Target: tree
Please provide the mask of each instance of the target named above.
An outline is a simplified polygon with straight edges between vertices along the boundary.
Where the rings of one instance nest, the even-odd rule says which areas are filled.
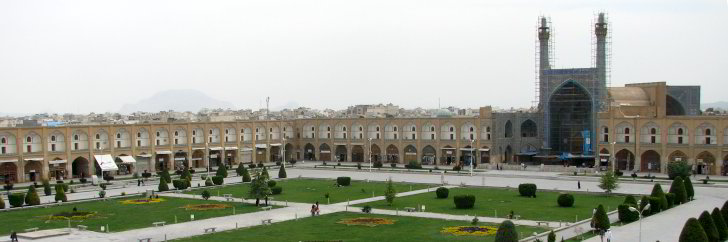
[[[515,225],[509,220],[504,220],[500,225],[496,233],[495,240],[495,242],[515,242],[519,241],[518,236]]]
[[[217,171],[216,172],[216,176],[219,176],[225,178],[229,175],[228,174],[227,169],[225,165],[220,165],[222,166],[219,166]]]
[[[251,180],[250,173],[249,175],[248,169],[243,166],[242,173],[242,181],[245,182],[250,182]]]
[[[624,200],[623,204],[633,205],[633,207],[636,207],[637,205],[637,200],[631,195],[627,195]]]
[[[286,172],[285,167],[284,165],[281,165],[278,173],[278,177],[281,178],[286,178],[287,176]]]
[[[670,188],[669,192],[675,194],[675,204],[677,205],[682,204],[687,202],[687,195],[683,180],[681,177],[676,177],[673,181]]]
[[[549,242],[555,242],[556,240],[556,236],[553,230],[552,229],[548,235],[547,240]]]
[[[684,177],[683,180],[685,188],[687,200],[689,201],[693,200],[694,194],[694,189],[691,181],[689,177],[688,175],[688,177]]]
[[[245,165],[241,162],[242,163],[239,163],[237,168],[236,169],[236,173],[238,176],[242,176],[245,169]]]
[[[691,174],[692,166],[690,165],[685,161],[672,161],[674,162],[669,162],[667,165],[667,170],[669,179],[674,179],[677,177],[689,177]]]
[[[610,193],[618,188],[618,179],[614,174],[613,172],[609,171],[608,170],[601,178],[599,186],[601,189],[605,190],[605,192],[609,194]]]
[[[158,187],[158,191],[161,192],[169,191],[169,188],[167,182],[166,183],[166,178],[161,178]]]
[[[45,197],[46,196],[52,195],[52,192],[50,184],[48,180],[43,180],[42,182],[44,190]]]
[[[724,203],[724,204],[721,209],[722,217],[723,215],[724,220],[726,220],[726,224],[728,225],[728,201],[727,201],[725,202]]]
[[[182,179],[187,180],[191,180],[192,178],[191,174],[189,170],[189,168],[185,167],[185,168],[182,173],[180,177]]]
[[[699,221],[694,218],[689,218],[686,222],[683,228],[679,237],[679,242],[707,242],[709,241],[707,236]]]
[[[172,182],[171,176],[168,170],[166,168],[157,174],[160,176],[160,180],[164,179],[166,183],[168,183]]]
[[[67,202],[67,198],[65,194],[65,190],[64,190],[63,186],[57,185],[55,187],[56,194],[55,195],[55,200],[56,202],[60,201],[63,202]]]
[[[263,166],[263,169],[261,175],[265,177],[266,180],[270,179],[270,176],[267,170],[267,167],[265,166]]]
[[[393,185],[391,178],[388,181],[387,187],[384,194],[387,202],[390,207],[392,205],[395,198],[396,192],[396,191]]]
[[[35,190],[35,186],[31,185],[29,188],[27,193],[25,197],[25,203],[28,205],[39,205],[40,203],[40,199],[36,189]]]
[[[657,198],[659,202],[661,212],[663,210],[669,209],[668,208],[668,202],[666,197],[662,189],[661,190],[661,185],[656,183],[653,187],[653,189],[651,195],[653,197]]]
[[[605,210],[603,206],[600,204],[597,208],[595,215],[594,213],[593,221],[595,230],[597,230],[601,237],[606,231],[606,230],[610,228],[610,222]]]
[[[699,217],[698,220],[699,221],[707,236],[709,242],[718,242],[719,240],[719,233],[716,227],[711,215],[706,211],[703,211]]]
[[[267,184],[267,178],[260,173],[256,171],[256,178],[252,180],[250,187],[249,193],[249,197],[257,199],[256,200],[256,206],[259,206],[261,197],[262,198],[266,198],[272,193],[269,186]]]
[[[714,208],[711,214],[711,218],[712,217],[717,230],[719,235],[720,241],[725,241],[728,237],[728,227],[726,224],[725,220],[720,211],[717,207],[715,208]]]

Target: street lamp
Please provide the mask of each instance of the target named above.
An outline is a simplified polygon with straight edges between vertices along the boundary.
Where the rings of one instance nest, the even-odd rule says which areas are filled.
[[[628,207],[629,210],[633,212],[638,212],[639,216],[639,224],[640,222],[639,229],[639,241],[641,242],[641,231],[642,225],[641,221],[643,216],[642,217],[643,212],[649,209],[650,208],[650,204],[648,204],[641,210],[636,209],[638,208],[632,207]],[[641,199],[639,202],[638,200],[638,204],[641,204]]]
[[[284,136],[282,139],[282,152],[281,156],[282,154],[283,167],[285,167],[285,143],[286,139],[285,138],[285,133]]]
[[[369,146],[369,155],[370,153],[369,160],[370,165],[369,170],[371,174],[372,168],[372,157],[371,150],[372,150],[371,146],[372,138],[368,138]]]
[[[475,139],[471,139],[470,141],[471,145],[471,153],[470,168],[470,176],[474,175],[473,174],[473,164],[475,156],[475,152],[474,145]]]

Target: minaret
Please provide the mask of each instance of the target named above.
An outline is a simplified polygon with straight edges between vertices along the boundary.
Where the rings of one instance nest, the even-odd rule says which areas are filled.
[[[596,60],[597,76],[597,80],[600,86],[606,88],[606,83],[607,55],[606,51],[607,45],[607,35],[608,31],[604,13],[598,13],[598,20],[595,26],[595,34],[597,39],[596,46]]]
[[[539,91],[540,95],[539,100],[539,106],[543,108],[547,99],[546,94],[548,92],[548,81],[544,74],[544,70],[548,70],[551,69],[550,62],[550,52],[549,40],[551,32],[550,27],[546,18],[542,16],[540,19],[540,22],[538,30],[539,48],[539,52],[538,61],[539,61],[538,68]]]

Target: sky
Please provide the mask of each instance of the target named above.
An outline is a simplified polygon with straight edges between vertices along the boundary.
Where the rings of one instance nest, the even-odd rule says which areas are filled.
[[[702,102],[726,101],[725,91],[728,86],[728,0],[556,0],[542,1],[520,0],[225,0],[200,1],[178,0],[141,0],[107,1],[100,0],[50,1],[3,0],[0,6],[0,113],[28,113],[51,112],[61,113],[116,112],[126,103],[134,103],[168,89],[196,89],[217,99],[231,102],[238,108],[259,109],[269,95],[272,107],[294,103],[305,107],[341,109],[356,104],[393,103],[405,108],[424,107],[451,106],[475,108],[490,105],[503,108],[532,106],[535,96],[535,35],[538,16],[550,16],[554,28],[556,68],[591,67],[592,22],[598,10],[608,12],[612,39],[611,84],[619,87],[627,83],[664,81],[671,85],[701,85]]]

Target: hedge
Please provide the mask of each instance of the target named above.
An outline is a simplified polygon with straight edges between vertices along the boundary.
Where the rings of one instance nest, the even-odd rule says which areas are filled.
[[[537,188],[536,184],[528,183],[524,183],[526,184],[520,184],[518,188],[519,193],[521,196],[530,197],[536,197],[536,192]]]
[[[67,202],[67,198],[65,194],[65,192],[62,186],[56,185],[55,188],[56,192],[55,196],[55,200],[56,202],[60,201],[63,202]]]
[[[600,204],[597,208],[597,210],[594,216],[594,228],[599,231],[605,231],[610,228],[610,222],[603,205]]]
[[[728,225],[728,201],[726,201],[721,208],[721,212],[724,219],[726,220],[726,224]]]
[[[438,187],[435,192],[438,199],[444,199],[448,197],[449,193],[449,189],[444,187]]]
[[[679,242],[709,242],[707,235],[701,225],[699,221],[695,218],[689,218],[686,222],[680,234],[679,238]]]
[[[631,207],[631,205],[625,204],[620,204],[618,207],[618,216],[620,221],[626,223],[628,223],[636,221],[639,219],[639,213],[635,211],[635,212],[629,210],[629,207]]]
[[[691,181],[689,177],[685,177],[683,180],[684,186],[685,186],[686,196],[688,201],[693,200],[694,194],[694,189]]]
[[[351,183],[351,178],[349,177],[337,177],[337,184],[341,186],[349,186]]]
[[[668,208],[671,208],[675,206],[675,194],[671,193],[665,193],[665,197],[667,201],[668,205]]]
[[[248,169],[246,169],[243,165],[242,176],[242,182],[249,182],[251,181],[251,177],[249,173]]]
[[[662,189],[660,184],[654,184],[653,189],[651,193],[651,196],[657,198],[659,202],[660,210],[662,211],[668,209],[668,202],[666,197]]]
[[[273,195],[277,195],[282,193],[283,188],[279,186],[275,186],[271,188],[271,192]]]
[[[475,196],[473,195],[457,195],[455,196],[454,197],[454,202],[456,206],[456,208],[461,209],[469,209],[474,207],[475,201]]]
[[[27,205],[40,205],[40,199],[36,189],[34,186],[30,186],[24,200]]]
[[[557,199],[557,202],[560,207],[573,207],[574,203],[575,200],[573,195],[565,193],[563,193],[559,195]]]
[[[669,179],[674,179],[677,177],[687,177],[691,175],[692,166],[690,165],[685,161],[675,161],[671,162],[668,162],[667,167],[667,171]]]
[[[201,194],[201,197],[206,200],[208,200],[211,196],[211,195],[210,191],[206,190],[203,190]]]
[[[177,180],[173,180],[173,187],[174,187],[178,190],[183,190],[187,188],[186,185],[187,185],[186,180],[182,180],[178,179]]]
[[[717,230],[718,230],[720,241],[725,241],[728,237],[728,227],[726,224],[725,220],[722,215],[719,209],[716,207],[711,213],[711,217],[712,217]]]
[[[517,242],[519,241],[518,236],[515,225],[509,220],[506,220],[501,223],[496,233],[495,240],[493,241],[498,242]]]
[[[630,204],[636,206],[637,206],[637,200],[633,197],[635,196],[629,195],[627,195],[624,200],[623,204]]]
[[[287,178],[287,173],[285,169],[285,166],[283,165],[281,165],[278,173],[278,178]]]
[[[662,211],[661,206],[661,199],[656,197],[650,196],[649,195],[648,199],[650,206],[650,213],[651,215],[656,214]]]
[[[703,211],[699,217],[698,220],[700,223],[706,234],[709,241],[718,241],[719,239],[719,234],[716,227],[711,215],[706,211]]]
[[[224,181],[224,177],[218,176],[213,176],[212,178],[212,182],[216,185],[222,185]]]
[[[11,206],[12,207],[22,207],[25,201],[24,202],[25,194],[23,193],[13,193],[8,196],[9,203]]]
[[[50,184],[48,180],[43,180],[42,184],[44,189],[44,195],[47,196],[52,195],[52,192]]]

